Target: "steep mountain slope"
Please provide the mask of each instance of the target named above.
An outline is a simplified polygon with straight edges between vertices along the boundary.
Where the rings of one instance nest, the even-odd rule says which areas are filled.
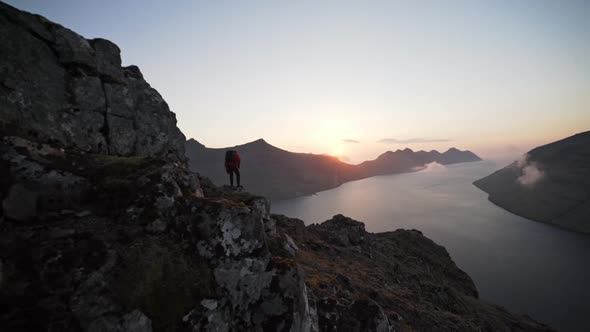
[[[340,185],[344,181],[337,171],[344,165],[336,158],[329,156],[298,153],[293,153],[274,147],[261,139],[250,143],[234,147],[239,152],[242,159],[242,183],[248,191],[273,198],[284,198],[316,192]],[[190,168],[211,179],[218,185],[226,184],[229,180],[224,168],[224,157],[226,149],[209,149],[193,140],[189,140],[185,146]]]
[[[105,41],[97,44],[45,19],[0,3],[0,30],[3,42],[0,55],[0,166],[0,213],[0,331],[333,331],[332,326],[347,326],[358,331],[435,330],[443,326],[469,326],[477,330],[518,329],[541,332],[549,329],[529,319],[505,313],[488,315],[467,275],[457,268],[442,248],[418,234],[395,236],[366,234],[359,225],[341,218],[310,229],[313,241],[299,227],[270,214],[268,200],[246,193],[227,192],[188,171],[183,149],[184,139],[163,99],[143,80],[137,67],[121,68],[118,48]],[[329,290],[313,280],[326,280],[334,261],[328,262],[327,255],[346,253],[346,262],[337,269],[342,272],[349,263],[367,264],[366,254],[376,253],[382,264],[370,271],[371,277],[387,280],[396,294],[406,295],[383,302],[372,289],[357,287],[357,275],[350,275],[355,292],[338,298],[344,302],[330,307]],[[330,288],[341,289],[350,283],[344,278],[331,280]],[[316,262],[305,258],[309,249],[323,257]],[[25,63],[37,69],[36,73],[15,68]],[[375,247],[366,247],[362,240],[375,237]],[[318,279],[308,264],[323,273]],[[124,105],[117,104],[115,96],[123,96]],[[116,82],[112,80],[116,72],[122,75]],[[127,113],[123,116],[117,112],[121,106]],[[456,291],[464,295],[448,298]],[[100,62],[107,58],[112,67]],[[84,99],[75,95],[84,90]],[[333,245],[335,235],[341,241]],[[94,116],[100,125],[90,121]],[[83,138],[81,126],[87,131]]]
[[[343,183],[373,176],[413,171],[431,162],[446,164],[482,160],[474,154],[468,151],[462,151],[452,148],[442,154],[436,151],[427,152],[423,151],[414,152],[409,149],[386,152],[374,160],[364,162],[358,165],[352,165],[342,162],[333,156],[302,153],[294,153],[280,149],[269,144],[262,139],[249,143],[229,148],[209,149],[192,138],[186,142],[185,148],[191,169],[210,178],[219,185],[228,183],[228,177],[225,173],[223,165],[225,151],[229,149],[238,150],[243,159],[242,178],[242,184],[250,191],[274,199],[285,199],[318,192],[336,187]]]
[[[514,213],[529,219],[552,224],[579,232],[590,233],[590,130],[534,149],[529,152],[520,160],[486,177],[474,182],[474,185],[488,193],[490,201]]]

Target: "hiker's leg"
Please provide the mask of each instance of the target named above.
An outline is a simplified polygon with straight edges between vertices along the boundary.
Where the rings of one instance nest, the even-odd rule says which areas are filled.
[[[229,172],[230,182],[230,186],[234,187],[233,186],[233,170],[230,170]]]
[[[240,181],[240,172],[238,168],[236,168],[235,171],[236,175],[237,185],[238,187],[241,186]]]

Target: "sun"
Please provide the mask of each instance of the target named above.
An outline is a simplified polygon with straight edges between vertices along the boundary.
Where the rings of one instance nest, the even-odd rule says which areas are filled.
[[[333,148],[331,153],[330,154],[331,156],[338,157],[342,156],[344,154],[344,150],[340,147],[337,147]]]

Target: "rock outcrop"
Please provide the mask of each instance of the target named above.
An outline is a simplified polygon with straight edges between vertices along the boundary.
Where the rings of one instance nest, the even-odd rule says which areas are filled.
[[[163,99],[142,78],[137,67],[121,68],[116,45],[104,40],[88,40],[56,24],[0,3],[0,174],[0,331],[335,331],[370,331],[459,329],[466,330],[547,330],[544,326],[479,302],[471,279],[454,265],[445,250],[415,231],[399,231],[383,234],[366,234],[363,224],[340,215],[321,225],[305,227],[301,221],[270,215],[268,201],[262,197],[220,189],[189,171],[183,152],[184,139]]]
[[[437,151],[419,151],[415,152],[409,149],[385,152],[374,160],[366,161],[358,165],[353,165],[345,163],[332,156],[315,154],[290,152],[273,146],[262,139],[252,142],[230,148],[238,151],[243,159],[243,171],[242,184],[251,192],[267,197],[272,200],[286,199],[311,194],[336,187],[346,182],[357,180],[373,176],[408,172],[423,168],[425,164],[436,162],[444,164],[479,161],[481,159],[470,151],[462,151],[452,148],[442,154]],[[186,143],[186,155],[189,159],[189,165],[191,169],[209,178],[219,185],[227,183],[228,178],[222,165],[225,152],[228,148],[208,148],[193,139],[189,139]]]
[[[269,250],[269,243],[281,244],[284,238],[275,237],[265,198],[244,194],[225,193],[206,185],[202,189],[199,179],[187,169],[184,154],[184,137],[177,127],[175,117],[159,94],[144,81],[138,67],[121,67],[118,47],[106,40],[87,40],[73,32],[38,16],[22,12],[0,2],[0,171],[0,200],[2,204],[0,224],[0,331],[143,331],[316,330],[313,305],[309,303],[302,272],[292,259],[276,259]]]
[[[311,301],[317,304],[318,327],[323,331],[390,331],[394,329],[398,331],[550,331],[548,327],[527,317],[513,315],[502,308],[478,300],[478,292],[471,278],[454,264],[445,248],[436,244],[416,230],[397,230],[393,232],[372,234],[365,231],[363,223],[338,215],[323,223],[304,226],[303,221],[279,215],[272,215],[278,232],[285,232],[291,235],[298,248],[295,260],[303,269],[310,292]]]
[[[120,49],[108,40],[100,39],[87,40],[70,30],[41,17],[22,12],[0,2],[0,107],[0,130],[7,135],[18,136],[36,142],[50,144],[55,147],[74,148],[86,152],[122,156],[154,156],[173,155],[179,159],[184,159],[184,136],[176,126],[176,119],[159,93],[150,87],[136,66],[121,67]]]
[[[2,264],[2,279],[0,287],[0,331],[79,331],[148,331],[205,330],[218,331],[241,330],[313,330],[315,322],[313,307],[309,302],[302,272],[292,259],[274,257],[268,247],[276,232],[269,216],[269,207],[266,199],[246,194],[216,193],[206,186],[200,188],[198,179],[181,164],[167,160],[144,157],[116,157],[56,149],[41,144],[15,144],[12,136],[1,141],[0,153],[11,177],[9,198],[3,200],[3,222],[0,226],[0,260]],[[17,199],[10,199],[15,187],[37,204],[37,212],[20,219],[6,212],[23,210]]]
[[[511,212],[529,219],[554,225],[575,231],[586,233],[590,233],[590,130],[534,149],[519,160],[504,168],[482,179],[475,181],[474,185],[489,194],[489,200],[495,204]]]

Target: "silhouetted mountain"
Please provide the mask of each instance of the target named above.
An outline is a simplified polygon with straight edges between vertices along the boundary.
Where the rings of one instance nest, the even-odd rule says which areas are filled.
[[[474,182],[474,185],[489,194],[489,200],[501,207],[516,214],[532,220],[548,223],[580,232],[590,233],[590,130],[550,144],[539,147],[532,150],[520,160],[486,177]]]
[[[481,160],[479,157],[470,151],[462,151],[457,149],[453,147],[446,151],[439,157],[438,162],[442,164],[452,164],[457,163],[468,162],[477,160]]]
[[[270,145],[262,139],[253,142],[231,147],[239,152],[242,159],[242,184],[251,192],[267,195],[273,198],[288,198],[316,192],[337,186],[342,183],[338,171],[344,164],[336,158],[331,156],[289,152]],[[189,159],[190,168],[209,178],[215,183],[219,185],[229,182],[224,167],[225,148],[207,148],[191,138],[186,145],[186,154]]]
[[[429,152],[423,151],[414,152],[410,149],[385,152],[374,160],[366,161],[358,165],[351,165],[343,162],[332,156],[304,153],[294,153],[277,148],[260,139],[253,142],[228,148],[208,148],[195,140],[191,139],[186,142],[185,148],[191,169],[211,179],[217,184],[223,184],[228,182],[228,177],[223,166],[225,151],[231,149],[238,150],[243,160],[242,183],[249,191],[275,199],[284,199],[318,192],[336,187],[343,183],[373,176],[414,171],[431,162],[438,162],[442,164],[482,160],[474,154],[468,151],[460,151],[453,148],[442,154],[434,150]]]
[[[446,152],[442,154],[435,150],[429,152],[423,151],[415,152],[407,147],[405,150],[388,151],[379,156],[377,159],[363,162],[357,166],[356,175],[360,178],[388,174],[404,172],[417,169],[429,163],[436,162],[442,164],[451,164],[465,162],[480,161],[481,159],[476,155],[469,151],[461,151],[455,148],[451,148]]]

